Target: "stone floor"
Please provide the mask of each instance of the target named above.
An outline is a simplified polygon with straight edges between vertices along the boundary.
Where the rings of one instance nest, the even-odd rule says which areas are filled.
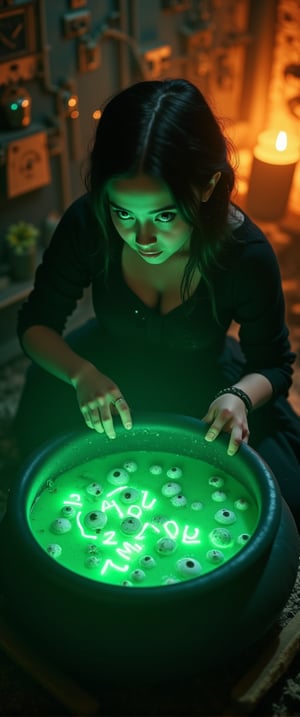
[[[292,230],[284,226],[264,225],[264,229],[268,236],[279,259],[286,302],[286,315],[292,347],[297,355],[295,366],[294,383],[290,395],[291,403],[300,416],[300,226]],[[46,717],[65,714],[62,704],[37,683],[0,650],[0,715],[42,715]],[[20,356],[10,363],[0,368],[0,514],[4,512],[9,488],[15,474],[18,462],[14,448],[11,424],[22,388],[28,361],[25,357]],[[300,653],[284,674],[252,714],[258,716],[280,717],[281,716],[300,715]],[[200,693],[197,699],[178,700],[178,705],[166,696],[153,714],[170,716],[182,714],[186,717],[190,715],[221,714],[216,706],[219,702],[215,699],[210,711],[205,700],[205,690],[198,686]],[[124,704],[122,712],[115,712],[104,700],[100,715],[126,714],[130,715],[151,714],[142,703],[129,707]],[[282,617],[283,622],[288,620],[300,610],[300,573],[295,588]]]

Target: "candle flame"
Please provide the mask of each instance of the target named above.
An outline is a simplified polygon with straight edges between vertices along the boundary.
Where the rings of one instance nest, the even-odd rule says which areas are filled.
[[[287,146],[287,133],[284,131],[280,131],[277,136],[275,144],[277,151],[283,152],[282,151],[286,150]]]

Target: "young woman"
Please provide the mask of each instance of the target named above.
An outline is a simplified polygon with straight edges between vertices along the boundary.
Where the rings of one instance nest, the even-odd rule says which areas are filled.
[[[119,416],[125,429],[130,430],[139,411],[165,411],[195,416],[207,422],[207,441],[214,441],[222,431],[228,432],[228,453],[234,455],[242,442],[251,444],[270,465],[297,520],[300,515],[300,421],[287,401],[295,356],[290,350],[279,267],[270,244],[257,226],[230,201],[235,179],[227,143],[219,124],[200,90],[184,79],[140,82],[119,93],[107,103],[97,128],[86,184],[87,192],[67,209],[37,271],[34,289],[20,311],[18,329],[22,346],[37,367],[29,373],[16,419],[16,431],[23,456],[52,435],[84,425],[115,438],[114,422]],[[64,325],[87,286],[91,286],[95,318],[66,340]],[[233,319],[239,326],[239,343],[227,335]]]

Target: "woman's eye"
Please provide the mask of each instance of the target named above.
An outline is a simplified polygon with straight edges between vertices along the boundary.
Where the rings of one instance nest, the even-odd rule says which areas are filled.
[[[119,219],[124,221],[125,220],[132,220],[133,218],[127,211],[123,210],[113,210],[116,215],[118,218]]]
[[[167,223],[171,222],[176,218],[176,214],[173,212],[164,212],[156,217],[157,221],[161,222],[162,223]]]

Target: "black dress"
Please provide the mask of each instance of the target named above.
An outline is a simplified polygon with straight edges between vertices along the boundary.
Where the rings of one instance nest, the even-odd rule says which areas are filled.
[[[126,284],[121,269],[122,240],[106,275],[104,271],[104,253],[99,229],[90,206],[89,198],[86,194],[71,205],[58,226],[36,274],[35,287],[19,313],[18,331],[21,342],[23,333],[30,325],[43,324],[63,333],[67,318],[73,311],[85,288],[91,285],[95,318],[67,338],[73,348],[116,382],[129,404],[134,418],[140,411],[172,412],[203,418],[217,390],[237,381],[243,374],[257,372],[268,378],[273,388],[272,401],[249,414],[250,444],[267,461],[278,481],[285,498],[300,523],[300,419],[292,409],[287,399],[295,356],[291,351],[285,319],[285,309],[278,263],[271,246],[262,231],[245,215],[241,226],[234,231],[235,241],[212,276],[214,291],[214,308],[206,284],[201,280],[192,297],[165,315],[143,303]],[[21,452],[25,456],[47,439],[59,433],[84,426],[74,389],[35,366],[30,369],[15,421],[16,432]],[[227,335],[233,320],[239,327],[239,343]]]

